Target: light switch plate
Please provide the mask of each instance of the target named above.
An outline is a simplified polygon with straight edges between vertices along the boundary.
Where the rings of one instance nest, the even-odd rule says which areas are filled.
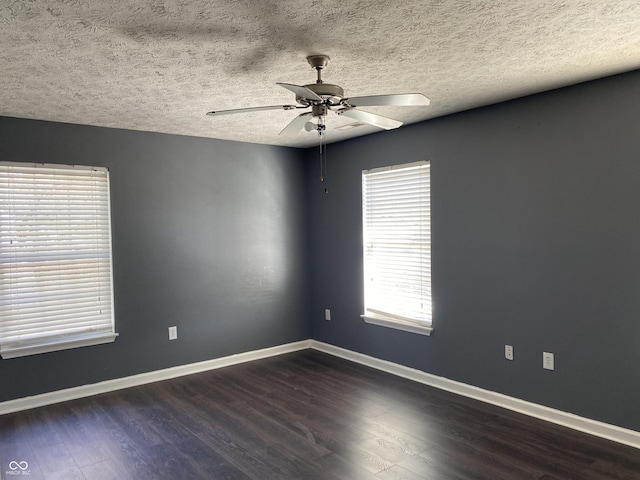
[[[173,340],[177,339],[177,326],[171,326],[173,327],[169,327],[168,330],[169,340]]]
[[[543,352],[543,368],[547,370],[554,370],[554,354],[549,352]]]

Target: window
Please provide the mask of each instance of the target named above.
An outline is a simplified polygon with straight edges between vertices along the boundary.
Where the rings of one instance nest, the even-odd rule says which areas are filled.
[[[361,316],[369,323],[396,328],[426,335],[432,332],[430,203],[430,163],[427,161],[363,171],[362,177],[363,189],[363,233],[365,313]]]
[[[2,359],[115,341],[112,295],[109,178],[107,168],[0,162],[0,353]]]

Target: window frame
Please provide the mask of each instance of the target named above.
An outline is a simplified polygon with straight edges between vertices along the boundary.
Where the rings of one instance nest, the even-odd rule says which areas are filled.
[[[3,327],[0,320],[0,356],[5,359],[113,342],[116,338],[113,287],[113,260],[110,185],[108,168],[71,165],[0,161],[0,215],[3,209],[10,220],[5,221],[5,228],[0,230],[0,309],[8,323]],[[79,301],[90,314],[69,313],[73,300]],[[91,264],[92,275],[86,279],[87,261]],[[22,333],[28,328],[36,329],[33,336]],[[27,315],[14,306],[21,303],[23,310],[30,309]],[[48,307],[44,305],[43,295],[47,295]],[[58,286],[58,282],[67,286],[64,291]],[[89,242],[83,235],[92,235]],[[45,216],[45,211],[56,213]],[[79,289],[93,292],[84,294]],[[53,287],[51,278],[57,278]],[[66,240],[56,242],[55,237]],[[14,201],[13,196],[23,199]],[[16,241],[18,249],[13,246]]]
[[[431,335],[433,328],[431,277],[431,210],[430,187],[431,181],[430,162],[426,160],[383,167],[362,171],[362,215],[363,237],[363,262],[364,312],[360,317],[367,323],[397,329],[423,335]],[[375,175],[378,179],[385,178],[391,182],[394,176],[408,172],[411,168],[416,174],[412,180],[419,182],[411,201],[415,203],[415,212],[418,218],[409,225],[403,221],[405,235],[389,241],[381,241],[376,243],[388,245],[406,244],[409,236],[419,239],[412,243],[411,253],[418,256],[421,265],[427,265],[426,271],[422,267],[418,276],[419,281],[412,281],[411,288],[420,292],[411,299],[420,303],[420,307],[409,308],[407,313],[395,309],[398,303],[391,295],[392,300],[379,302],[388,306],[383,309],[375,308],[374,302],[378,302],[380,296],[385,297],[379,285],[375,291],[375,301],[370,300],[373,295],[372,290],[375,286],[375,281],[367,279],[373,268],[371,262],[374,255],[372,248],[380,234],[380,226],[376,227],[371,221],[371,203],[376,200],[373,195],[367,199],[368,189]],[[387,216],[399,215],[399,209],[394,209]],[[392,194],[397,195],[398,184]],[[397,275],[395,267],[390,275]],[[379,201],[390,207],[383,199]],[[382,214],[375,218],[382,219]]]

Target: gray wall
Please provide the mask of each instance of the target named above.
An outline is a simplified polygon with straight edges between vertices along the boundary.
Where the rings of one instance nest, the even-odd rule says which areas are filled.
[[[640,71],[617,76],[328,146],[328,177],[324,185],[318,181],[317,150],[308,150],[309,218],[313,335],[315,339],[529,401],[640,431],[640,160]],[[363,323],[359,316],[362,312],[361,177],[362,169],[427,159],[432,163],[432,202],[434,334],[427,337]],[[556,371],[542,370],[542,351],[555,353]],[[504,344],[515,346],[515,361],[504,360]],[[324,321],[324,308],[332,309],[332,321]]]
[[[111,175],[116,327],[121,336],[110,344],[0,361],[0,401],[268,347],[310,338],[307,316],[304,161],[299,150],[186,137],[6,118],[0,118],[0,158],[4,160],[108,166]],[[178,340],[168,342],[167,326],[178,325]]]

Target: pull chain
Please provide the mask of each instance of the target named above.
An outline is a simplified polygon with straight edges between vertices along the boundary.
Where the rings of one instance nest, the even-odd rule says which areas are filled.
[[[320,173],[320,181],[323,182],[325,178],[327,165],[326,160],[326,148],[325,133],[326,127],[324,124],[323,118],[319,116],[317,128],[320,142],[319,143]],[[325,193],[329,192],[325,187]]]

